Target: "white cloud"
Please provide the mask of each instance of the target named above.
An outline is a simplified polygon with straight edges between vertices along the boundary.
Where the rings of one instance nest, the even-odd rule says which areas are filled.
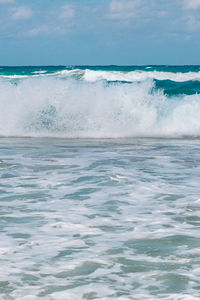
[[[17,7],[11,10],[13,11],[12,18],[16,20],[29,19],[32,17],[33,13],[32,9],[30,7],[26,6],[21,6]]]
[[[65,5],[61,7],[62,13],[61,11],[60,18],[63,19],[70,19],[74,17],[74,10],[72,6],[70,5]]]
[[[191,31],[194,31],[199,30],[200,26],[200,22],[198,18],[197,18],[193,15],[189,15],[186,22],[187,28],[188,29]]]
[[[114,19],[128,19],[132,17],[136,14],[136,9],[138,5],[140,2],[140,0],[128,0],[130,1],[124,0],[112,0],[110,3],[109,10],[108,14],[106,16],[107,18]]]
[[[66,26],[50,24],[45,24],[31,29],[23,33],[22,36],[30,37],[45,36],[60,36],[68,34],[70,32],[70,28],[66,27]]]
[[[29,30],[23,34],[21,35],[24,36],[29,37],[46,36],[56,36],[60,35],[60,36],[68,34],[70,32],[67,28],[63,28],[58,26],[57,27],[53,26],[42,25],[42,26]]]
[[[4,4],[13,3],[16,1],[14,0],[0,0],[0,4]]]
[[[48,27],[46,25],[42,25],[42,26],[37,27],[27,31],[24,35],[27,36],[32,37],[37,36],[44,33],[48,33]]]
[[[200,0],[185,0],[184,4],[184,8],[187,9],[195,10],[196,9],[200,8]]]
[[[37,27],[37,25],[31,28],[27,29],[20,33],[21,36],[30,37],[30,38],[34,37],[43,36],[49,37],[54,36],[63,36],[68,34],[71,32],[74,25],[74,7],[71,5],[65,5],[60,7],[56,10],[51,10],[47,12],[47,18],[42,20],[42,21]]]

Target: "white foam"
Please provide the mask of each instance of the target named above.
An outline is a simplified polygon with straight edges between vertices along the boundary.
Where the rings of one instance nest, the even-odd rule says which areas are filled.
[[[21,79],[30,77],[27,75],[19,75],[13,74],[15,75],[0,75],[0,78],[17,79]]]
[[[66,69],[64,70],[58,71],[50,73],[44,70],[32,72],[32,75],[0,75],[0,78],[16,79],[20,79],[32,77],[55,77],[66,78],[70,77],[75,78],[78,76],[81,79],[88,82],[94,82],[102,80],[111,81],[119,81],[138,82],[145,81],[149,79],[165,80],[169,80],[177,82],[196,81],[200,81],[200,72],[188,72],[184,73],[180,72],[175,73],[173,72],[151,71],[147,71],[137,70],[128,72],[124,71],[111,71],[83,69],[74,69],[70,70]],[[148,67],[145,69],[149,69],[152,67]]]
[[[166,80],[170,80],[178,82],[183,82],[191,80],[195,80],[199,81],[200,79],[200,72],[194,72],[180,73],[182,72],[174,73],[170,72],[148,71],[140,71],[138,70],[130,72],[112,71],[103,71],[85,70],[85,72],[83,76],[83,79],[90,82],[94,82],[98,80],[119,81],[127,81],[131,82],[144,81],[148,79]]]
[[[200,95],[185,96],[181,98],[175,97],[169,99],[159,91],[152,93],[153,81],[149,80],[142,83],[126,84],[119,84],[107,85],[102,82],[88,83],[71,79],[63,80],[57,78],[47,77],[29,78],[25,80],[19,81],[17,85],[3,80],[0,81],[0,136],[36,136],[41,137],[45,136],[54,137],[77,138],[107,138],[130,137],[153,137],[159,136],[163,137],[192,136],[199,136],[200,130],[200,122],[199,118],[200,104]]]
[[[31,73],[33,74],[44,74],[48,72],[44,70],[40,70],[42,71],[35,71]]]
[[[171,80],[177,82],[183,82],[197,80],[195,81],[200,81],[200,72],[188,72],[184,73],[180,72],[175,73],[173,72],[151,71],[146,71],[138,70],[126,72],[127,71],[116,71],[98,70],[84,69],[86,70],[78,69],[66,70],[57,71],[53,73],[44,74],[49,76],[66,77],[74,77],[79,76],[83,80],[89,82],[95,82],[100,80],[113,81],[119,81],[138,82],[145,81],[149,79],[166,80]],[[145,69],[151,68],[150,66]]]

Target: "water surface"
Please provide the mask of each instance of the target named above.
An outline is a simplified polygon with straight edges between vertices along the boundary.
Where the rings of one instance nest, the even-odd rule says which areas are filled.
[[[157,138],[101,139],[9,138],[0,138],[0,268],[0,299],[8,300],[50,299],[54,300],[79,299],[199,299],[200,287],[200,190],[199,185],[200,163],[200,140],[193,138],[166,139]]]

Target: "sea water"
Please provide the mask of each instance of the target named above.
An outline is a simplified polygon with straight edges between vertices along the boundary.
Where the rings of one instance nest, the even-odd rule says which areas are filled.
[[[0,300],[29,300],[42,299],[46,300],[97,299],[148,299],[195,300],[200,298],[200,189],[199,185],[200,163],[200,66],[193,66],[97,67],[0,67],[0,291]]]

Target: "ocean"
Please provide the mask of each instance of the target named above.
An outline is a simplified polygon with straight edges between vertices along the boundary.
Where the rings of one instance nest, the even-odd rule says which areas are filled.
[[[200,66],[41,66],[31,67],[0,67],[0,300],[63,300],[100,299],[139,300],[143,299],[188,300],[200,299],[200,90]]]

